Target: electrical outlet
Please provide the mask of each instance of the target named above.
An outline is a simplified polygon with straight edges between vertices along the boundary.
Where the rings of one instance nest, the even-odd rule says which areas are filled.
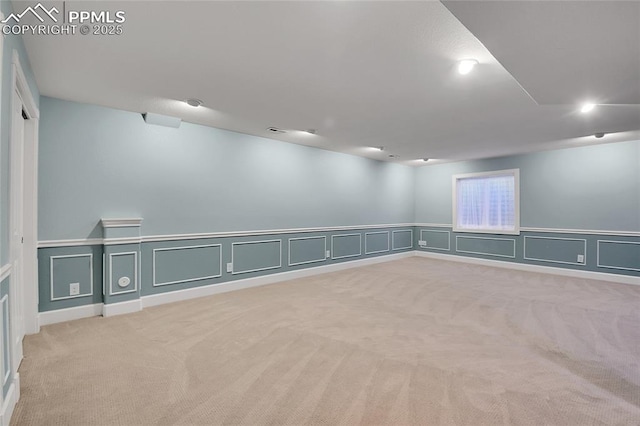
[[[427,244],[426,240],[419,240],[418,243],[421,246],[426,246]]]
[[[229,263],[227,263],[226,267],[226,271],[229,273],[233,272],[233,265],[230,261]]]
[[[326,252],[326,258],[330,258],[331,256],[330,252],[328,249]]]
[[[584,255],[580,254],[578,255],[577,256],[577,262],[580,263],[584,263]]]
[[[70,283],[69,292],[70,296],[80,295],[80,284],[78,283]]]

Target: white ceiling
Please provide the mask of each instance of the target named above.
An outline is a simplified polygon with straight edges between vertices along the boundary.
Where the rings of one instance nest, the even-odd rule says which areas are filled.
[[[466,2],[394,1],[276,2],[184,1],[66,2],[66,8],[93,10],[125,10],[126,18],[121,36],[25,36],[25,44],[42,95],[136,111],[179,116],[186,121],[385,160],[388,154],[399,154],[399,163],[422,164],[414,160],[426,157],[449,161],[511,154],[595,142],[594,132],[617,132],[596,142],[640,139],[640,37],[640,3],[596,2]],[[455,73],[456,60],[475,57],[480,63],[471,75],[462,76]],[[589,115],[579,113],[577,103],[591,97],[600,102],[628,104],[599,106]],[[265,129],[270,126],[293,130],[317,129],[316,136],[294,131],[281,135],[270,135]],[[180,101],[190,97],[202,98],[206,108],[190,108]],[[26,3],[13,1],[14,9],[22,11]],[[366,148],[385,146],[383,154]]]

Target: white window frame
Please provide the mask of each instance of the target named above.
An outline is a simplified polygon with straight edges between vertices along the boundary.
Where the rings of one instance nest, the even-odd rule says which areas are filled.
[[[454,232],[473,233],[498,234],[515,235],[520,235],[520,186],[519,169],[509,169],[503,170],[476,173],[458,174],[452,176],[452,193],[453,221],[452,228]],[[457,181],[463,179],[489,177],[499,177],[502,176],[513,176],[515,189],[514,196],[515,209],[514,226],[514,230],[479,229],[458,228],[458,222],[457,199]]]

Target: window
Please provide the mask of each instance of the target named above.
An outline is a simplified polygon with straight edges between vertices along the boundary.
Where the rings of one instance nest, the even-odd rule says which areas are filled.
[[[460,175],[453,175],[453,230],[459,232],[471,232],[509,234],[519,234],[519,169]]]

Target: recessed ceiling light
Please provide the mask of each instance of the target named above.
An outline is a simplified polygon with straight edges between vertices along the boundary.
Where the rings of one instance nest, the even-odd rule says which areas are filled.
[[[271,133],[286,133],[286,131],[282,129],[280,129],[276,127],[270,127],[266,129],[268,130],[267,131]]]
[[[394,158],[399,158],[399,156],[394,154],[390,154],[389,153],[388,158],[396,159]]]
[[[469,74],[478,63],[478,61],[474,59],[464,59],[466,60],[461,60],[458,64],[458,72],[463,75]]]
[[[377,147],[373,148],[379,151],[384,151],[384,146],[379,146],[381,147]]]
[[[424,162],[428,162],[429,160],[429,158],[423,158],[422,161]]]
[[[594,134],[595,138],[603,138],[605,135],[605,133],[603,132],[599,132]]]
[[[592,103],[586,103],[584,104],[583,104],[580,111],[583,113],[587,113],[593,110],[596,106],[596,104]]]
[[[314,135],[318,132],[317,131],[316,129],[309,129],[305,131],[306,133]]]
[[[190,106],[193,107],[198,107],[202,105],[203,103],[203,101],[195,98],[189,98],[184,101]]]

